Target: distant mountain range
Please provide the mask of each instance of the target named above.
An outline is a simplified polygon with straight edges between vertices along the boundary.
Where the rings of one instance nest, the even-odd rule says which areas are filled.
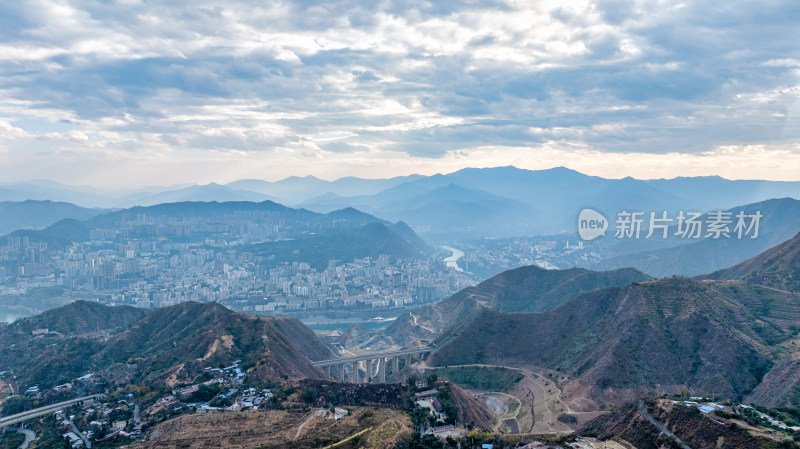
[[[423,234],[437,238],[532,235],[540,235],[564,231],[575,232],[577,215],[581,209],[589,207],[611,216],[622,210],[659,211],[696,210],[705,212],[782,197],[800,198],[800,182],[729,180],[718,177],[683,177],[657,180],[609,179],[586,175],[563,167],[544,170],[526,170],[513,167],[467,168],[449,174],[428,176],[414,175],[383,179],[342,178],[334,181],[325,181],[312,176],[287,178],[279,181],[241,180],[222,185],[218,184],[146,188],[139,191],[110,192],[88,187],[65,186],[49,182],[24,183],[0,186],[0,200],[18,201],[27,199],[65,201],[84,206],[114,208],[151,205],[168,202],[201,201],[272,201],[301,206],[320,212],[352,207],[395,221],[404,221]]]
[[[163,220],[194,218],[214,219],[232,214],[252,212],[273,212],[279,214],[284,226],[318,231],[302,239],[260,244],[252,248],[255,252],[279,255],[278,261],[307,261],[320,268],[326,266],[328,260],[350,261],[354,258],[376,257],[382,254],[403,258],[425,256],[434,251],[409,226],[401,222],[393,224],[352,208],[338,210],[322,214],[303,209],[295,209],[269,201],[257,202],[186,202],[161,204],[144,207],[140,206],[93,215],[84,221],[69,218],[65,218],[41,230],[20,229],[8,234],[12,236],[28,237],[32,241],[46,242],[49,247],[62,248],[73,242],[88,241],[90,230],[98,228],[118,228],[126,221],[142,216]]]
[[[78,220],[85,220],[108,211],[104,209],[92,209],[80,207],[70,203],[48,201],[26,200],[24,201],[8,201],[0,202],[0,235],[6,234],[16,230],[26,228],[35,229],[47,227],[61,220],[68,218]]]
[[[621,255],[600,261],[587,268],[607,270],[625,267],[634,267],[656,277],[676,275],[695,276],[726,268],[755,256],[764,251],[789,239],[800,231],[800,201],[792,198],[780,198],[729,208],[728,212],[734,217],[740,212],[751,213],[758,211],[764,216],[760,219],[759,235],[755,239],[745,236],[740,239],[736,237],[715,239],[706,237],[704,232],[703,238],[683,240],[675,236],[675,226],[670,228],[669,239],[652,241],[642,240],[623,240],[610,242],[610,246]],[[653,244],[667,247],[653,248]]]
[[[800,240],[798,236],[750,260],[729,269],[695,279],[677,277],[635,282],[626,285],[603,288],[569,298],[569,291],[552,303],[553,307],[536,313],[510,313],[502,310],[501,297],[519,298],[526,284],[547,292],[546,283],[532,281],[542,277],[536,270],[518,271],[522,277],[506,285],[503,278],[518,277],[507,274],[457,294],[442,304],[461,304],[466,313],[456,308],[439,311],[461,317],[435,340],[439,348],[430,356],[429,365],[489,364],[554,370],[564,375],[565,394],[592,399],[596,404],[625,402],[647,393],[688,391],[697,395],[714,393],[726,397],[749,400],[772,406],[800,405],[800,361],[795,346],[800,330],[800,290],[796,281]],[[540,299],[534,289],[527,304],[538,308]],[[485,301],[486,307],[469,307],[469,301]],[[413,315],[430,316],[427,310],[416,310]]]
[[[505,228],[508,233],[522,232],[539,219],[531,206],[478,190],[467,189],[454,184],[447,176],[421,178],[392,187],[371,197],[386,203],[385,212],[391,220],[404,215],[415,220],[416,224],[399,221],[395,225],[372,214],[350,207],[320,213],[302,208],[292,208],[270,200],[258,202],[246,201],[211,202],[189,201],[132,207],[118,210],[88,209],[65,203],[34,201],[0,203],[0,228],[23,227],[10,233],[59,248],[75,241],[86,241],[90,229],[119,227],[125,221],[145,216],[158,220],[192,218],[212,219],[248,212],[273,212],[279,214],[288,226],[308,226],[321,232],[310,239],[323,244],[307,242],[298,245],[307,245],[306,253],[317,253],[315,265],[324,266],[323,259],[350,260],[350,255],[357,257],[373,257],[382,245],[393,250],[398,258],[430,254],[432,250],[418,235],[417,230],[430,238],[444,237],[433,229],[446,229],[446,238],[455,239],[469,235],[486,235]],[[762,214],[758,238],[711,238],[683,239],[675,236],[675,225],[670,226],[668,239],[615,239],[612,230],[601,245],[617,255],[600,261],[578,264],[586,268],[603,271],[632,267],[655,277],[675,275],[695,276],[726,268],[754,256],[800,232],[800,201],[792,198],[778,198],[729,208],[732,217],[741,211],[748,213],[758,211]],[[353,230],[374,223],[387,225],[390,232],[383,237],[363,229],[360,236]],[[290,260],[301,260],[285,250],[294,244],[271,244],[275,257],[287,253]],[[349,246],[327,240],[336,228],[350,242]],[[424,203],[434,197],[443,200],[414,210],[402,208]],[[527,224],[515,220],[522,209],[531,218]],[[384,239],[390,234],[398,234],[407,244]],[[337,223],[348,222],[346,233]],[[583,175],[572,173],[567,177],[583,179]],[[328,258],[322,253],[329,250],[337,251]],[[442,185],[425,194],[425,188]]]

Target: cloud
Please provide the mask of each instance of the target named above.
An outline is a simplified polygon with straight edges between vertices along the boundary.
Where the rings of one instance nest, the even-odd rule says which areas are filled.
[[[738,160],[716,149],[779,148],[792,154],[797,152],[800,75],[800,54],[794,38],[800,4],[791,0],[772,0],[755,4],[743,1],[545,1],[533,2],[487,1],[421,2],[412,0],[364,3],[355,1],[266,3],[262,2],[117,2],[34,0],[27,2],[2,2],[0,20],[0,147],[6,149],[0,175],[19,178],[12,161],[35,164],[48,155],[61,154],[86,164],[81,176],[92,178],[96,154],[118,155],[118,159],[141,161],[141,168],[177,156],[201,164],[227,158],[230,173],[247,173],[249,158],[309,157],[303,170],[326,172],[319,158],[360,159],[365,167],[405,157],[445,169],[454,160],[463,165],[486,163],[479,148],[504,148],[497,164],[513,162],[512,150],[527,164],[529,156],[552,146],[636,158],[649,163],[676,153],[706,159]],[[143,183],[152,182],[150,171],[127,165]],[[33,119],[49,125],[29,129],[17,124]],[[339,133],[347,137],[333,140],[318,137]]]

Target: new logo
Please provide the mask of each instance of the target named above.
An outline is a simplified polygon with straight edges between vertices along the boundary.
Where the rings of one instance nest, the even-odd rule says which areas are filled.
[[[604,235],[608,227],[608,220],[600,213],[591,209],[583,209],[580,213],[578,219],[578,230],[580,238],[588,241]]]

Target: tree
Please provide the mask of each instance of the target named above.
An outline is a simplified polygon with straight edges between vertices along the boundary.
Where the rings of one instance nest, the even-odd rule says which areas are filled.
[[[301,399],[310,405],[314,403],[318,396],[318,390],[314,387],[310,387],[301,393]]]

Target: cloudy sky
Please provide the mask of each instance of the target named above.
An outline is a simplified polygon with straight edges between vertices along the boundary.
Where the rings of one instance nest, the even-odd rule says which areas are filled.
[[[104,0],[0,0],[0,183],[37,178],[108,187],[160,184],[226,182],[242,178],[278,179],[291,175],[384,177],[402,174],[448,172],[462,168],[507,165],[536,169],[563,165],[598,176],[646,178],[717,174],[731,178],[800,179],[800,3],[795,0],[607,1],[505,1],[501,0],[284,2]]]

